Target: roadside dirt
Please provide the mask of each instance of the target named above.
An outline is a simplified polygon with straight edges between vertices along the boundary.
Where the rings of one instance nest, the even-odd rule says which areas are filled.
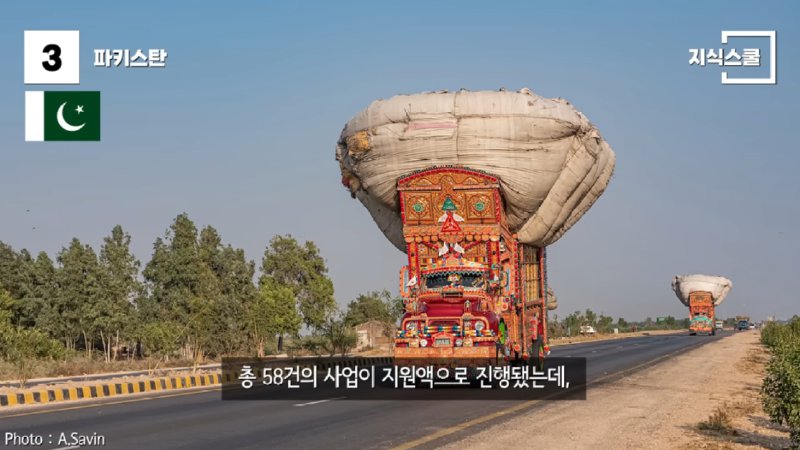
[[[621,339],[653,335],[689,333],[685,330],[653,330],[651,331],[646,331],[628,332],[616,334],[599,334],[588,336],[583,336],[581,335],[570,337],[551,338],[549,343],[551,347],[576,343],[593,342],[599,341]]]
[[[764,363],[768,360],[758,342],[758,332],[743,332],[698,348],[612,383],[590,389],[585,402],[553,402],[540,409],[490,428],[444,447],[450,449],[471,448],[476,449],[519,448],[578,449],[610,448],[631,449],[745,449],[760,448],[779,449],[789,447],[788,430],[772,425],[761,409],[759,395]],[[699,424],[708,420],[717,409],[730,420],[728,427],[711,426],[707,431]]]
[[[87,375],[113,374],[127,375],[123,372],[145,371],[150,369],[155,362],[151,360],[141,359],[122,359],[107,363],[101,360],[82,356],[75,356],[65,360],[42,360],[28,361],[31,370],[30,381],[56,379],[64,377],[73,377]],[[0,384],[14,383],[18,376],[18,371],[13,364],[5,361],[0,361]],[[167,361],[158,361],[158,370],[166,370],[185,367],[190,367],[194,366],[194,361],[174,358]]]

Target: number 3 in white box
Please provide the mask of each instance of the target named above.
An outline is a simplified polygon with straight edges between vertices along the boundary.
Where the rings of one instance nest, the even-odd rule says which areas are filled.
[[[79,31],[37,31],[25,30],[24,35],[24,84],[79,84]]]

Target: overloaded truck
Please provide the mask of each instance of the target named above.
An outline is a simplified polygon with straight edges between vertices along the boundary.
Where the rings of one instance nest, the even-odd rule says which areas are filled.
[[[675,276],[672,283],[672,287],[678,298],[684,305],[689,307],[689,316],[690,322],[689,329],[690,335],[705,334],[716,335],[716,323],[715,308],[722,303],[732,288],[732,284],[730,280],[724,277],[695,274],[691,275]]]
[[[736,316],[736,325],[735,330],[737,331],[748,330],[750,327],[750,317],[748,316]]]
[[[335,150],[345,187],[366,207],[387,239],[407,255],[407,263],[400,271],[400,290],[406,308],[395,341],[394,355],[398,363],[416,363],[437,359],[464,358],[483,361],[540,364],[549,350],[547,338],[547,310],[558,306],[547,280],[546,247],[561,237],[592,205],[603,192],[613,173],[615,155],[594,126],[566,101],[545,99],[525,89],[517,92],[440,92],[398,96],[374,102],[346,124]]]

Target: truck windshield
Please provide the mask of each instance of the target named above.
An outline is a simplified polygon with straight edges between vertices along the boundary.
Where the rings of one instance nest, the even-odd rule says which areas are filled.
[[[425,279],[425,286],[429,289],[437,289],[447,287],[482,288],[484,278],[482,273],[466,272],[467,273],[455,272],[452,273],[444,273],[428,275]]]

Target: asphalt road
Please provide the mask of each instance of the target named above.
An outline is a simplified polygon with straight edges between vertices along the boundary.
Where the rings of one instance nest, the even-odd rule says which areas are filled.
[[[0,414],[0,448],[16,448],[6,443],[9,434],[42,436],[42,449],[72,448],[72,433],[88,436],[103,436],[106,449],[163,449],[364,448],[387,448],[412,445],[429,448],[454,440],[506,419],[513,414],[541,407],[542,402],[498,401],[360,401],[335,399],[307,404],[287,401],[221,401],[218,388],[149,396],[111,399],[89,403],[55,405]],[[552,356],[587,358],[589,390],[593,384],[608,382],[643,367],[731,334],[726,332],[713,337],[680,335],[649,336],[553,347]]]

